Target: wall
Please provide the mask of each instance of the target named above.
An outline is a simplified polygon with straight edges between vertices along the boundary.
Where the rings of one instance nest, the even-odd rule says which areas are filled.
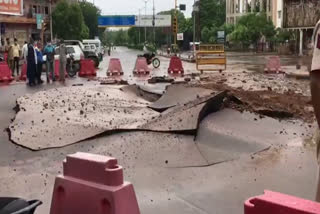
[[[277,21],[275,17],[276,15],[275,9],[274,9],[277,5],[277,0],[227,0],[226,3],[226,17],[227,23],[232,24],[236,24],[236,22],[239,18],[240,17],[247,14],[251,12],[254,12],[265,11],[269,19],[273,21],[274,25],[277,25]]]
[[[284,3],[284,27],[287,28],[306,28],[311,27],[312,29],[320,18],[320,1],[318,0],[285,0]]]
[[[34,0],[24,0],[23,11],[23,16],[18,16],[0,15],[0,20],[6,20],[6,22],[2,22],[5,24],[5,34],[1,34],[1,39],[10,38],[13,40],[13,38],[17,38],[20,44],[23,44],[24,42],[29,40],[31,36],[38,37],[40,36],[40,31],[37,27],[35,18],[37,13],[43,14],[44,18],[49,18],[49,0],[44,1]]]

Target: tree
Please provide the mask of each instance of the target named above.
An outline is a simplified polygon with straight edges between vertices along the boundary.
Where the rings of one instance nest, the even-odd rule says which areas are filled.
[[[209,29],[213,27],[218,27],[222,26],[225,22],[226,12],[226,4],[225,0],[200,0],[200,22],[201,32],[205,27]]]
[[[96,36],[98,36],[98,17],[99,17],[101,13],[100,9],[90,2],[84,1],[78,2],[82,12],[85,24],[88,26],[89,32],[89,38],[93,39]]]
[[[63,0],[57,4],[55,9],[52,14],[53,18],[53,28],[54,36],[55,34],[58,38],[67,39],[72,39],[81,40],[89,37],[89,30],[87,26],[85,25],[82,13],[80,8],[78,4],[76,3],[72,3],[70,4]]]
[[[268,20],[266,15],[263,13],[253,13],[241,17],[236,25],[234,30],[231,34],[230,37],[231,41],[238,42],[244,45],[257,44],[258,40],[264,36],[267,40],[272,40],[276,33],[275,28],[271,20]]]
[[[291,31],[284,29],[279,28],[275,30],[277,31],[276,32],[275,41],[282,43],[283,43],[290,40],[291,39],[293,39],[294,35],[293,31]]]

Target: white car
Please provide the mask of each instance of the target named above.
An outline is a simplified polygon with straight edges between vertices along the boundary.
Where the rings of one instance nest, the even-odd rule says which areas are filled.
[[[84,54],[80,47],[77,45],[68,45],[66,46],[67,52],[67,58],[71,57],[70,56],[70,54],[72,54],[74,58],[74,61],[78,62],[82,59],[84,59]],[[55,50],[55,57],[54,55],[55,60],[59,60],[59,47],[56,47]],[[46,61],[46,57],[44,54],[43,59],[44,63]]]
[[[86,45],[94,45],[96,48],[96,52],[98,55],[101,61],[104,54],[104,51],[100,40],[98,39],[94,39],[92,40],[83,40],[83,44]]]
[[[84,50],[87,51],[91,51],[97,53],[97,49],[95,45],[84,45]]]

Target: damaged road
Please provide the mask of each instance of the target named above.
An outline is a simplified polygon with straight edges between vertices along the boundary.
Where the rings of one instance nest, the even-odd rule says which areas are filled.
[[[270,118],[266,118],[245,112],[231,110],[230,107],[245,105],[241,99],[231,96],[226,91],[212,90],[184,85],[173,85],[168,87],[166,93],[157,100],[157,95],[142,90],[136,86],[125,86],[71,87],[66,90],[55,89],[30,95],[26,95],[18,99],[17,103],[20,110],[9,127],[11,139],[14,143],[35,151],[46,149],[63,147],[91,139],[95,139],[121,132],[146,131],[171,133],[186,135],[190,135],[185,141],[195,145],[197,156],[201,156],[205,164],[196,162],[182,165],[183,167],[206,166],[232,160],[244,155],[253,154],[268,148],[273,144],[280,145],[285,140],[283,136],[275,134],[285,126],[278,121]],[[286,124],[286,130],[295,125]],[[256,123],[258,117],[261,122]],[[299,129],[295,133],[299,133]]]
[[[190,93],[184,96],[181,93],[186,86],[173,85],[162,98],[170,97],[185,97],[179,102],[171,103],[170,100],[164,101],[167,105],[164,112],[161,99],[152,103],[143,97],[145,93],[137,93],[137,88],[130,86],[121,87],[117,86],[83,87],[72,87],[67,90],[63,89],[55,89],[21,97],[17,101],[17,105],[20,110],[9,127],[11,140],[15,143],[34,150],[53,148],[61,147],[79,142],[113,130],[123,131],[136,130],[171,132],[187,132],[196,133],[200,121],[199,116],[204,107],[210,103],[214,103],[215,108],[211,108],[205,107],[206,111],[214,112],[219,110],[225,95],[221,93],[199,88],[192,88],[188,89]],[[215,101],[208,102],[210,99]]]
[[[286,85],[281,77],[252,75],[241,73],[226,73],[192,77],[189,85],[178,85],[182,88],[167,88],[166,92],[176,92],[184,97],[172,99],[172,94],[162,94],[168,83],[147,85],[146,80],[141,80],[144,84],[126,86],[104,85],[94,81],[80,81],[78,86],[74,80],[68,80],[75,86],[65,88],[70,95],[71,105],[61,102],[66,100],[61,89],[53,89],[44,94],[40,92],[52,85],[46,85],[42,88],[33,89],[27,88],[23,85],[16,85],[4,88],[0,92],[4,102],[0,102],[0,113],[2,129],[7,127],[14,115],[12,109],[17,98],[21,101],[20,110],[12,124],[16,141],[21,135],[15,128],[14,122],[22,126],[25,143],[19,138],[19,143],[33,146],[34,150],[24,148],[8,141],[7,132],[0,133],[0,175],[1,180],[0,187],[2,195],[41,199],[45,203],[39,209],[39,213],[49,213],[54,178],[62,172],[62,162],[66,155],[80,151],[117,157],[119,164],[123,166],[125,178],[134,184],[141,212],[159,214],[164,212],[189,214],[202,213],[241,213],[243,201],[252,196],[261,194],[265,188],[313,200],[315,192],[317,165],[314,155],[314,148],[308,140],[313,135],[313,130],[309,123],[297,114],[292,117],[280,118],[275,115],[270,117],[256,113],[253,107],[258,104],[262,107],[266,97],[281,94]],[[125,53],[126,60],[134,62],[137,53],[131,50],[116,49],[113,58]],[[68,132],[70,139],[76,143],[64,145],[66,139],[59,140],[59,135],[53,134],[58,128],[61,133]],[[294,91],[294,95],[300,93],[308,99],[308,91],[292,83],[290,90]],[[33,141],[32,134],[42,134],[39,130],[46,130],[54,132],[48,137],[43,134],[42,141]],[[259,92],[253,92],[250,97],[245,91],[269,91],[261,93],[266,95],[256,99]],[[54,118],[56,127],[48,128],[46,122]],[[208,84],[220,82],[221,88],[215,87],[210,88]],[[129,110],[122,119],[114,108],[122,112]],[[106,71],[100,70],[97,75],[104,77]],[[261,90],[250,85],[265,85]],[[240,90],[240,86],[244,92],[233,93],[232,89]],[[41,144],[51,149],[37,148]],[[194,71],[190,64],[186,70]],[[28,132],[33,120],[34,128]],[[161,75],[167,73],[165,69],[160,71]],[[95,118],[87,120],[89,114]],[[127,65],[127,69],[133,69],[131,65]],[[157,104],[160,108],[150,108]],[[252,97],[255,104],[249,103]],[[170,62],[160,59],[165,64]],[[105,122],[112,120],[112,125]],[[160,73],[154,69],[153,74]],[[110,117],[112,113],[118,117]],[[57,124],[59,117],[62,122]],[[197,87],[193,83],[200,83]],[[280,104],[286,106],[285,101]],[[30,105],[35,105],[34,110]],[[58,147],[53,146],[58,142]]]

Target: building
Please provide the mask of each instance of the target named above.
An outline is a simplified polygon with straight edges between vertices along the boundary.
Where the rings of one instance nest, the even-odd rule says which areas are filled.
[[[0,36],[1,40],[17,38],[19,43],[22,44],[32,38],[36,41],[42,37],[41,32],[42,27],[42,23],[47,23],[48,27],[43,36],[46,39],[51,37],[50,24],[50,15],[52,7],[50,7],[55,5],[55,0],[51,4],[51,0],[15,0],[11,1],[1,1],[0,6]]]
[[[316,24],[320,18],[320,0],[284,0],[283,11],[283,26],[284,28],[295,32],[297,36],[297,41],[299,42],[298,47],[299,45],[299,55],[303,55],[303,50],[308,48],[309,44],[311,43],[311,39],[313,34],[314,28]]]
[[[283,0],[226,0],[226,22],[229,24],[236,24],[240,17],[249,13],[254,12],[265,12],[268,18],[273,21],[274,25],[278,28],[278,27],[282,27],[283,2]]]

